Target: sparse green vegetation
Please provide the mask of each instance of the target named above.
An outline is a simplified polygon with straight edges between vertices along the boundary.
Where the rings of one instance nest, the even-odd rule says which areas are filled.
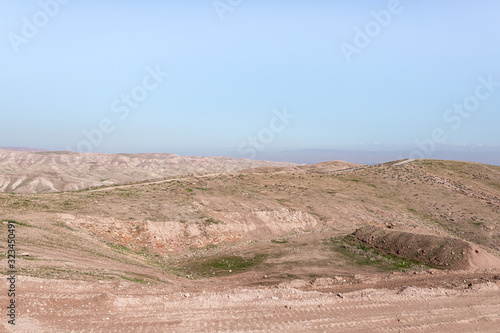
[[[132,250],[120,244],[110,243],[112,242],[106,242],[105,244],[121,253],[132,253]]]
[[[179,268],[186,272],[186,274],[192,275],[194,278],[226,275],[230,274],[243,272],[261,265],[267,256],[264,254],[257,254],[252,257],[233,256],[235,255],[227,256],[222,256],[203,259],[191,260],[183,263]]]
[[[61,222],[58,222],[54,224],[60,227],[65,228],[71,231],[76,232],[77,230],[72,228],[66,224]]]
[[[205,219],[205,223],[214,224],[218,224],[222,223],[222,221],[214,219],[215,218],[209,217],[211,218]]]
[[[296,275],[287,273],[285,273],[280,276],[280,277],[284,279],[297,279],[298,277]]]
[[[331,241],[335,251],[342,254],[360,266],[372,265],[376,267],[380,270],[387,271],[413,269],[424,269],[432,268],[431,266],[423,264],[413,260],[400,258],[392,255],[383,254],[373,249],[357,243],[355,244],[348,241],[344,236],[340,238],[332,238]]]
[[[32,228],[35,226],[32,226],[32,225],[21,222],[10,220],[4,220],[4,221],[9,223],[13,223],[17,225],[27,227]]]
[[[120,274],[120,278],[133,282],[141,283],[145,284],[148,283],[148,282],[142,279],[136,278],[131,278],[121,275]]]

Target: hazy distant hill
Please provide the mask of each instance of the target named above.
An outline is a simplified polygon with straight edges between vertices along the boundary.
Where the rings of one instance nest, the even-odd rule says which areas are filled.
[[[321,149],[307,149],[303,150],[297,150],[272,153],[259,153],[257,159],[276,161],[284,161],[298,163],[305,163],[310,164],[336,160],[344,160],[352,163],[365,164],[374,164],[408,158],[413,150],[396,150],[376,151]],[[438,149],[424,158],[467,161],[480,163],[500,166],[500,148],[488,149],[466,150],[454,149],[444,150],[442,146]]]
[[[250,168],[269,166],[276,167],[293,166],[293,163],[268,162],[224,157],[197,157],[193,156],[185,157],[172,154],[80,154],[72,152],[37,152],[0,150],[0,192],[29,193],[37,193],[78,190],[95,186],[134,182],[151,179],[181,175],[191,173],[219,173],[234,172]]]
[[[0,147],[0,150],[15,151],[35,152],[39,152],[46,151],[48,150],[40,149],[25,147]]]

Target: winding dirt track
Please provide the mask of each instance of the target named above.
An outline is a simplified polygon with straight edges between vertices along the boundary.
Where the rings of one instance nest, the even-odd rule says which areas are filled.
[[[163,287],[143,286],[131,283],[93,283],[58,281],[47,282],[41,279],[23,278],[22,284],[25,290],[19,300],[21,307],[15,331],[3,323],[8,331],[19,332],[249,332],[498,332],[500,325],[500,290],[497,282],[478,284],[464,290],[434,288],[366,289],[342,294],[272,287],[255,289],[236,288],[218,291],[187,293],[176,291]]]

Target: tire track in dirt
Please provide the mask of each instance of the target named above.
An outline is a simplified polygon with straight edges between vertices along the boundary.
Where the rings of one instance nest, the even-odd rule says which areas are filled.
[[[495,332],[500,324],[500,298],[498,287],[491,286],[482,290],[458,290],[411,288],[407,295],[393,290],[365,290],[344,294],[342,299],[332,294],[323,294],[316,292],[301,292],[295,295],[290,291],[282,292],[281,298],[275,299],[275,290],[249,291],[254,301],[247,302],[248,306],[242,306],[239,298],[249,296],[242,292],[231,294],[222,292],[182,296],[178,294],[165,296],[139,296],[143,301],[136,304],[121,301],[132,297],[132,295],[118,296],[114,299],[114,306],[103,308],[101,313],[75,311],[43,321],[47,313],[37,319],[52,332],[180,332],[329,332],[333,331],[346,332],[426,332],[431,331],[442,332],[477,331],[479,326],[481,332]],[[44,306],[50,306],[50,300],[46,299]],[[57,299],[57,291],[52,297]]]

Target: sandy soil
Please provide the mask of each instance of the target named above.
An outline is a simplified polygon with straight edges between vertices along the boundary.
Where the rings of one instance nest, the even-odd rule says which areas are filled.
[[[470,274],[468,281],[458,288],[428,287],[408,287],[401,284],[413,283],[406,277],[386,277],[388,287],[380,288],[363,285],[361,290],[338,292],[335,287],[327,286],[311,291],[305,291],[285,286],[223,288],[219,290],[208,285],[195,287],[197,291],[180,290],[179,286],[146,286],[125,282],[106,282],[100,283],[74,282],[21,277],[19,283],[23,295],[18,299],[20,306],[15,330],[3,321],[3,331],[10,332],[238,332],[468,332],[497,332],[500,325],[500,285],[498,281],[482,282]],[[425,273],[425,283],[443,283],[442,278]],[[5,296],[3,292],[0,299],[4,305]]]

